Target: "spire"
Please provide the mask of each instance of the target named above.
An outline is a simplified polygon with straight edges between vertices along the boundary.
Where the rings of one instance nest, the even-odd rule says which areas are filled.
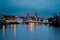
[[[26,17],[29,18],[29,13],[26,13]]]
[[[34,15],[34,17],[37,17],[38,16],[36,12]]]

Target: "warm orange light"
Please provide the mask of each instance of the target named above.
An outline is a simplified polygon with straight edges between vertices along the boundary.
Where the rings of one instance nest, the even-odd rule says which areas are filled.
[[[16,35],[16,24],[14,24],[14,35]]]
[[[29,25],[31,32],[34,26],[34,21],[30,20],[30,21]]]

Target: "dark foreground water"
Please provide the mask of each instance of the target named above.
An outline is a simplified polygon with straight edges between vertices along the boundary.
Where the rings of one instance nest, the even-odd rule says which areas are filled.
[[[15,25],[17,24],[5,25],[0,26],[0,40],[60,40],[60,28],[52,27],[54,26],[44,25],[38,25],[38,23],[34,25],[34,23],[30,23],[29,25],[21,24],[19,24]]]

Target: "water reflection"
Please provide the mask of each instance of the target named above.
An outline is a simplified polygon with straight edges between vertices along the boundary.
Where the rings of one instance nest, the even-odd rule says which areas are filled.
[[[3,25],[3,40],[5,39],[5,25]]]
[[[16,24],[11,24],[11,25],[3,25],[1,29],[2,29],[2,36],[3,36],[3,40],[18,40],[19,39],[19,40],[60,40],[60,28],[56,28],[52,26],[49,27],[48,25],[39,25],[39,23],[29,23],[28,27],[27,25],[20,25],[20,24],[19,25],[16,25]],[[0,32],[1,33],[1,31]],[[27,30],[26,30],[27,29]],[[1,34],[0,35],[1,35]],[[1,37],[1,36],[0,37]]]
[[[34,28],[34,23],[29,23],[30,32],[31,30],[32,32],[33,26]]]
[[[16,40],[16,24],[14,24],[14,40]]]
[[[32,22],[34,23],[29,23],[29,27],[30,31],[33,31],[30,33],[32,38],[32,32],[34,36],[33,35],[33,40],[37,40],[37,29],[39,25],[39,23],[36,23]],[[30,36],[29,35],[29,37],[30,37]]]
[[[36,30],[39,25],[39,23],[29,23],[29,25],[30,31],[35,30]]]
[[[16,24],[13,24],[13,25],[3,25],[3,40],[5,40],[6,38],[5,36],[7,36],[8,38],[7,38],[9,40],[11,39],[10,36],[12,37],[13,36],[12,33],[13,33],[13,31],[14,31],[14,40],[16,40]],[[14,30],[12,30],[14,28]],[[10,29],[11,29],[11,30]],[[10,36],[9,35],[10,35]]]

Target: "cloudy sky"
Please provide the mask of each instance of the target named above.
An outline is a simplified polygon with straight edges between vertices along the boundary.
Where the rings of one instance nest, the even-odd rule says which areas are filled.
[[[18,15],[22,15],[26,13],[27,12],[29,12],[32,16],[34,13],[35,12],[36,12],[40,15],[38,16],[42,16],[45,15],[43,16],[51,15],[60,11],[60,0],[0,0],[0,13],[7,14]]]

